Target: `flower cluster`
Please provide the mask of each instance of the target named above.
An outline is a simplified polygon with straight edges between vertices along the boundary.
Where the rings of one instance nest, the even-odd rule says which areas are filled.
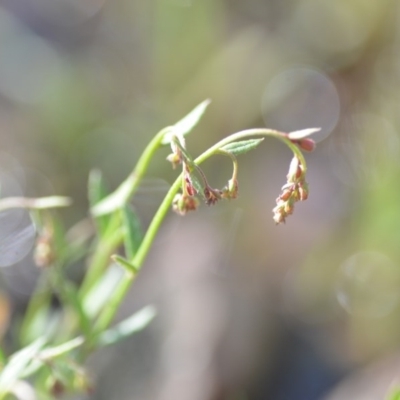
[[[199,204],[198,196],[202,197],[207,205],[213,205],[221,199],[236,199],[238,192],[238,165],[236,155],[244,153],[255,148],[263,139],[255,139],[237,140],[226,143],[215,150],[213,154],[221,154],[230,158],[233,164],[233,174],[227,185],[222,189],[215,189],[210,186],[203,171],[186,150],[184,136],[174,133],[170,139],[172,153],[166,159],[172,163],[173,168],[181,164],[183,168],[181,186],[182,192],[176,195],[173,201],[173,210],[184,216],[188,211],[196,210]],[[287,178],[287,182],[282,188],[282,192],[276,200],[276,205],[273,211],[273,220],[278,224],[286,221],[286,217],[293,213],[295,202],[306,200],[308,196],[308,186],[305,179],[306,171],[306,164],[301,151],[313,151],[316,146],[316,142],[308,136],[320,130],[317,128],[310,128],[288,133],[267,130],[246,132],[250,135],[262,134],[266,135],[270,134],[284,141],[292,150],[294,157],[291,162]]]
[[[295,156],[291,162],[287,178],[287,183],[282,188],[282,192],[276,200],[277,204],[273,211],[274,214],[273,218],[276,224],[283,223],[285,222],[287,216],[293,213],[295,202],[306,200],[308,196],[308,185],[305,179],[305,170],[299,159]]]
[[[237,165],[235,165],[233,175],[225,188],[219,189],[212,188],[208,183],[206,176],[202,170],[193,160],[186,150],[183,138],[175,136],[171,143],[172,153],[166,159],[171,162],[174,168],[178,165],[182,163],[182,192],[175,195],[172,205],[174,211],[181,215],[185,215],[189,211],[193,211],[197,209],[200,203],[197,196],[200,195],[204,200],[207,205],[213,205],[221,199],[232,199],[236,198],[238,193],[237,170]],[[235,157],[231,154],[230,157],[234,159],[234,163],[236,163]]]

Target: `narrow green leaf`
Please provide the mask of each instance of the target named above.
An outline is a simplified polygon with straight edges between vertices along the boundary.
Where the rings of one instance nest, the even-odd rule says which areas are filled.
[[[9,361],[4,368],[0,374],[0,398],[3,398],[12,388],[18,379],[23,375],[25,370],[29,365],[33,361],[36,359],[39,352],[46,343],[46,339],[43,336],[32,343],[28,346],[19,351],[10,357]]]
[[[69,265],[75,263],[89,253],[91,244],[89,242],[95,232],[94,231],[92,221],[90,218],[85,218],[73,226],[67,231],[65,235],[66,245],[64,252],[62,262],[63,260],[64,265]]]
[[[77,348],[81,346],[85,343],[85,338],[79,336],[75,338],[56,346],[52,347],[45,348],[38,352],[37,356],[31,361],[20,375],[20,378],[26,378],[37,372],[41,368],[47,364],[43,361],[51,360],[58,357],[62,356]],[[58,369],[58,373],[63,370]],[[66,380],[67,383],[70,380]]]
[[[108,194],[104,180],[102,174],[100,170],[95,169],[90,171],[89,175],[88,184],[88,195],[89,203],[92,207],[94,205],[102,199]]]
[[[192,183],[198,194],[203,198],[205,198],[204,193],[205,187],[202,181],[193,173],[190,175],[192,182]]]
[[[205,100],[197,106],[188,114],[182,119],[172,126],[164,136],[162,140],[162,144],[169,144],[171,141],[174,135],[180,136],[184,136],[188,134],[197,124],[201,118],[209,104],[210,104],[210,100]]]
[[[19,339],[22,344],[26,345],[44,334],[44,330],[49,333],[49,318],[51,298],[51,293],[44,279],[41,279],[41,281],[38,285],[32,297],[19,330]]]
[[[73,283],[68,281],[64,277],[64,281],[62,289],[60,290],[62,297],[62,299],[65,304],[65,306],[69,305],[73,308],[77,315],[79,320],[79,324],[80,328],[85,336],[89,337],[91,333],[91,326],[89,318],[86,314],[79,295],[77,287]]]
[[[88,290],[84,297],[83,302],[83,306],[85,313],[88,317],[93,318],[97,316],[100,311],[101,311],[112,296],[119,285],[125,274],[125,272],[115,265],[111,265],[102,275],[100,279]]]
[[[246,140],[230,143],[222,147],[221,150],[228,152],[236,156],[242,154],[243,154],[257,147],[264,139],[260,139],[254,139]]]
[[[60,356],[65,354],[78,347],[79,347],[84,344],[85,340],[82,336],[79,336],[60,345],[43,349],[39,354],[40,359],[47,360],[53,359]]]
[[[111,213],[119,209],[124,206],[127,202],[132,192],[132,188],[136,184],[137,178],[135,174],[130,174],[127,179],[123,181],[119,187],[112,193],[91,207],[91,211],[92,215],[96,217],[102,215]]]
[[[133,259],[138,249],[143,238],[143,235],[141,225],[139,218],[133,209],[127,204],[122,210],[122,220],[125,232],[124,233],[124,243],[126,258],[129,260]]]
[[[79,290],[81,298],[84,298],[89,291],[102,279],[103,279],[104,271],[108,269],[110,257],[123,242],[124,234],[122,227],[120,227],[120,213],[114,213],[111,217],[109,225],[103,237],[98,240],[93,249],[89,265],[84,279]]]
[[[98,341],[98,345],[102,346],[106,346],[120,341],[145,328],[153,319],[156,315],[156,310],[154,306],[149,305],[143,308],[126,319],[119,323],[115,326],[103,332],[100,336]]]
[[[136,274],[138,270],[134,265],[124,258],[118,255],[114,255],[110,258],[117,263],[129,272],[129,273]]]
[[[90,207],[93,207],[99,202],[103,199],[109,194],[106,187],[101,171],[97,170],[92,170],[89,175],[88,186],[88,196]],[[109,215],[103,215],[95,218],[97,229],[100,235],[104,234],[108,224],[109,220]]]

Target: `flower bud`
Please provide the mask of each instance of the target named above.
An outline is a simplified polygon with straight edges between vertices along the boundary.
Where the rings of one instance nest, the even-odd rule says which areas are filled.
[[[213,189],[210,187],[206,187],[203,193],[205,197],[207,206],[208,205],[214,205],[221,197],[221,193],[217,190]]]
[[[221,197],[225,199],[233,199],[237,198],[238,194],[238,183],[237,179],[230,179],[227,186],[223,188],[221,193]]]
[[[286,201],[291,197],[293,191],[289,189],[284,189],[283,191],[278,198],[277,201],[279,200]]]
[[[194,187],[191,179],[189,173],[185,173],[185,177],[184,190],[187,194],[189,196],[193,196],[197,194],[197,190]]]
[[[274,213],[273,220],[274,220],[276,224],[285,223],[285,215],[282,209],[275,210],[274,208]]]
[[[292,214],[294,210],[294,206],[293,202],[289,201],[285,203],[284,211],[286,215],[290,215]]]
[[[199,205],[199,201],[196,197],[192,196],[185,195],[181,193],[179,193],[175,195],[172,205],[173,211],[174,211],[181,215],[185,215],[188,211],[193,211],[197,209]]]
[[[297,141],[296,142],[300,148],[306,151],[311,152],[316,148],[316,143],[313,139],[309,138],[305,138]]]
[[[167,156],[166,160],[172,163],[172,166],[174,170],[179,164],[180,164],[182,160],[180,154],[174,153],[172,153]]]
[[[299,193],[299,199],[302,201],[306,200],[308,197],[308,186],[306,182],[302,182],[301,186],[300,184],[299,187],[298,191]]]
[[[288,174],[287,176],[288,182],[295,182],[299,180],[303,173],[300,161],[297,157],[293,157],[293,158],[290,165]]]
[[[58,379],[51,375],[52,376],[49,376],[45,383],[46,387],[54,398],[60,398],[65,392],[66,388],[64,383],[59,379]]]

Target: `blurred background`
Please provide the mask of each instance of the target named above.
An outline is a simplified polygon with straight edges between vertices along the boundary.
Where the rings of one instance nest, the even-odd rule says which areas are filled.
[[[100,168],[113,189],[127,176],[147,142],[160,129],[177,121],[205,98],[213,99],[210,108],[186,143],[191,154],[196,155],[230,133],[252,127],[266,127],[288,131],[319,126],[317,151],[307,155],[310,198],[297,206],[294,214],[281,226],[274,226],[272,211],[292,155],[279,141],[267,140],[254,151],[239,158],[239,199],[206,207],[183,218],[170,213],[119,317],[127,316],[146,304],[155,304],[159,314],[148,328],[122,343],[95,354],[89,364],[97,385],[92,399],[219,400],[246,400],[381,399],[400,378],[400,357],[396,356],[400,343],[400,110],[400,2],[393,0],[295,0],[62,0],[1,0],[0,5],[0,177],[2,197],[20,195],[31,196],[70,195],[75,205],[61,213],[68,227],[87,216],[86,184],[90,169]],[[29,252],[32,233],[27,231],[19,263],[0,272],[1,316],[24,309],[38,277]],[[167,149],[161,151],[150,167],[149,178],[134,202],[145,227],[176,174],[166,163]],[[230,177],[230,164],[224,158],[214,157],[203,166],[212,184],[221,188]]]

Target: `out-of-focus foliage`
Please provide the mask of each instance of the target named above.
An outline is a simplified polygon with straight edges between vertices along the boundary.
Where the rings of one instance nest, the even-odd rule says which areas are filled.
[[[131,169],[151,135],[170,124],[206,97],[214,101],[197,132],[186,141],[193,155],[229,133],[251,126],[266,126],[287,131],[320,125],[318,152],[309,157],[310,198],[284,227],[275,228],[270,214],[286,168],[288,153],[280,144],[270,143],[270,152],[259,150],[243,157],[240,173],[240,197],[234,204],[214,209],[205,208],[183,221],[171,216],[128,304],[135,307],[157,299],[162,304],[161,317],[150,338],[142,337],[143,348],[134,342],[125,359],[109,358],[111,369],[103,359],[97,364],[101,380],[98,398],[112,398],[115,390],[122,387],[119,398],[172,398],[209,399],[236,393],[237,387],[253,387],[260,399],[264,390],[277,400],[271,373],[281,359],[280,376],[290,372],[284,354],[275,358],[274,347],[286,348],[278,313],[289,327],[304,336],[323,363],[335,371],[345,371],[381,357],[399,346],[400,313],[399,192],[400,69],[399,2],[395,0],[293,0],[148,0],[103,0],[55,2],[51,0],[4,0],[0,6],[0,177],[2,197],[64,195],[73,196],[77,208],[62,213],[69,227],[86,213],[86,182],[90,169],[101,168],[111,188],[116,187]],[[11,305],[16,317],[32,291],[37,274],[29,256],[2,274],[2,325],[7,323]],[[135,204],[145,226],[148,222],[160,193],[152,186]],[[206,165],[216,183],[225,182],[230,165],[222,158]],[[150,168],[150,175],[171,182],[173,175],[161,154]],[[309,390],[305,386],[296,392],[296,400],[318,398],[323,389]],[[81,265],[76,264],[74,275],[79,280]],[[255,382],[262,372],[270,378]],[[134,375],[138,378],[134,390],[130,385]],[[117,378],[110,373],[120,367]]]

